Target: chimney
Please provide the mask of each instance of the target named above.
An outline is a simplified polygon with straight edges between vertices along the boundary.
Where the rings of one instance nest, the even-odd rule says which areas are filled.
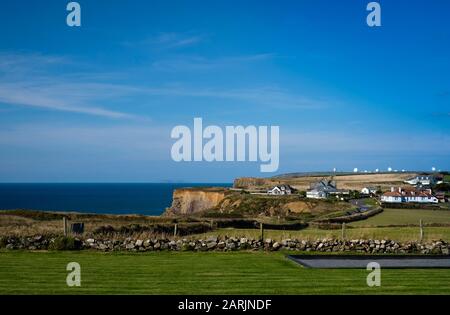
[[[399,194],[400,193],[402,193],[402,190],[400,186],[398,189]]]
[[[393,187],[391,187],[391,192],[394,192],[395,190],[395,188]]]

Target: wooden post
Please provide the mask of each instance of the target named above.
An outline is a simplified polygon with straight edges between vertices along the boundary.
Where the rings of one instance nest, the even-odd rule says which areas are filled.
[[[260,222],[260,235],[261,241],[264,241],[264,229],[263,224],[264,223]]]
[[[424,233],[423,226],[423,222],[421,218],[420,220],[420,242],[424,241],[423,240]]]
[[[177,226],[179,225],[175,224],[174,227],[174,237],[178,236],[177,235]]]
[[[345,234],[346,223],[344,221],[342,224],[342,229],[341,234],[342,240],[345,240],[346,237]]]
[[[64,236],[67,236],[68,229],[67,222],[67,218],[65,217],[63,217],[63,224]]]

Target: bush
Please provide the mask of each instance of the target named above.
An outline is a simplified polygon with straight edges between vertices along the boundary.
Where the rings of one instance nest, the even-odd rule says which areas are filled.
[[[81,241],[74,239],[76,238],[70,237],[61,236],[56,238],[55,237],[54,241],[49,244],[49,249],[52,250],[76,250],[81,248]]]
[[[104,225],[106,226],[101,226],[97,228],[92,232],[95,234],[111,234],[116,232],[116,230],[110,225]]]
[[[123,235],[132,235],[136,233],[142,233],[165,234],[173,234],[174,232],[175,224],[153,224],[149,225],[131,224],[132,225],[123,226],[116,228],[108,225],[106,226],[101,226],[94,230],[93,234],[97,235],[101,234],[106,235],[116,234]],[[211,229],[210,224],[206,223],[198,222],[194,220],[189,222],[177,223],[177,234],[180,236],[203,233],[209,232]]]
[[[448,192],[450,191],[450,184],[448,183],[440,183],[442,184],[438,184],[433,188],[437,191]]]
[[[0,248],[2,248],[6,247],[7,243],[7,238],[5,237],[0,237]]]
[[[226,220],[219,220],[215,222],[217,228],[233,228],[250,229],[257,228],[258,222],[254,220],[250,219],[230,219]]]
[[[241,218],[245,217],[243,215],[239,213],[229,212],[209,211],[207,212],[203,213],[202,212],[202,217],[205,218],[230,218],[228,219],[235,218]]]
[[[361,193],[359,191],[355,190],[351,190],[349,196],[350,199],[357,199],[361,198]]]

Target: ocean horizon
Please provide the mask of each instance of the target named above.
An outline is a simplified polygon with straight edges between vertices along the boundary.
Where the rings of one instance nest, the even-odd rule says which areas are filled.
[[[104,214],[129,214],[152,215],[161,215],[172,202],[172,194],[175,189],[186,187],[231,187],[232,183],[0,183],[0,210],[24,209],[28,210],[51,211],[74,212]]]

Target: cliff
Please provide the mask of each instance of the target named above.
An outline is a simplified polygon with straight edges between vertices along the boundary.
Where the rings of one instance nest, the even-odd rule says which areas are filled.
[[[166,209],[164,215],[169,216],[198,215],[204,215],[218,217],[234,217],[238,218],[247,217],[272,217],[277,216],[284,217],[288,216],[311,217],[316,217],[330,212],[343,211],[348,211],[353,207],[350,203],[342,202],[329,202],[321,200],[314,200],[306,199],[297,195],[277,196],[255,195],[233,191],[223,188],[186,188],[174,190],[173,199],[172,206]]]
[[[216,207],[224,199],[227,192],[226,188],[185,188],[181,189],[176,189],[173,194],[173,199],[171,207],[166,209],[165,215],[189,215],[198,213],[206,211]]]

